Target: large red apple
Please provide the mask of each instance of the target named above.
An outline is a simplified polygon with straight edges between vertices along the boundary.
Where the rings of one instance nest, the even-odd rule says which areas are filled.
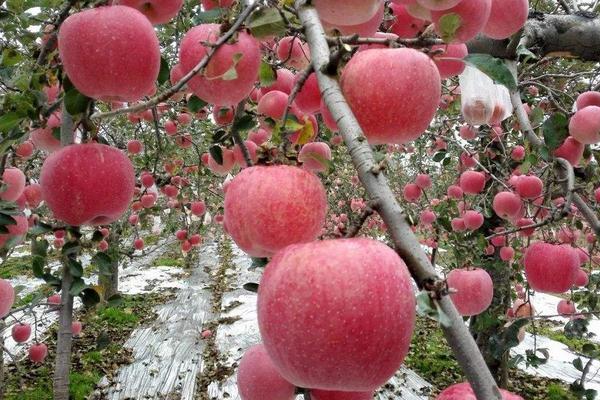
[[[531,288],[540,292],[555,293],[563,293],[569,290],[575,281],[576,275],[579,269],[580,261],[577,253],[573,248],[568,245],[555,245],[543,242],[537,242],[532,244],[526,249],[523,262],[525,267],[525,274],[528,282]]]
[[[242,400],[263,400],[267,399],[276,400],[293,400],[295,397],[295,386],[284,379],[279,373],[273,364],[262,344],[258,344],[246,350],[239,364],[237,375],[237,384],[240,396]]]
[[[202,74],[198,74],[187,83],[190,89],[199,97],[209,103],[224,106],[235,105],[248,96],[252,90],[256,81],[261,59],[259,42],[246,32],[240,32],[235,43],[223,45],[218,49],[204,69]],[[206,43],[215,43],[221,35],[221,24],[201,24],[188,31],[181,42],[180,53],[180,61],[185,74],[192,70],[206,54],[208,49]]]
[[[469,269],[465,268],[461,269],[455,269],[450,272],[447,277],[448,287],[457,291],[456,293],[451,293],[450,296],[459,313],[464,316],[478,315],[484,311],[490,306],[493,296],[493,283],[489,274],[484,270],[480,268]]]
[[[341,86],[347,101],[359,122],[370,144],[400,144],[409,142],[420,136],[428,127],[438,107],[441,93],[441,84],[439,72],[432,60],[421,52],[406,48],[399,49],[375,49],[359,52],[353,56],[342,73]]]
[[[410,276],[402,259],[390,248],[372,239],[355,238],[321,241],[291,245],[276,254],[267,266],[260,282],[257,307],[260,332],[267,352],[283,377],[298,387],[359,392],[370,391],[385,383],[398,369],[408,350],[415,320],[415,301]]]
[[[45,160],[40,173],[40,182],[44,199],[56,218],[72,225],[106,225],[116,220],[124,213],[132,199],[135,185],[135,177],[132,163],[126,155],[116,148],[101,144],[77,144],[68,146],[57,152],[53,153]]]
[[[15,299],[15,293],[13,288],[11,284],[6,280],[0,278],[0,319],[7,315],[10,310],[11,309]]]
[[[349,25],[347,24],[340,24],[330,23],[323,19],[322,20],[323,26],[326,31],[331,33],[335,30],[339,31],[343,35],[352,35],[357,34],[364,37],[372,37],[378,30],[384,18],[385,6],[384,2],[382,0],[377,11],[369,20],[362,23]]]
[[[327,206],[325,190],[321,182],[315,175],[300,168],[282,165],[280,166],[257,166],[244,169],[228,185],[225,194],[225,225],[229,233],[240,248],[253,257],[269,257],[279,250],[290,244],[315,240],[324,225]]]
[[[158,39],[152,25],[144,15],[134,8],[123,6],[111,6],[88,9],[72,15],[65,20],[61,26],[58,37],[58,47],[63,66],[71,82],[80,92],[89,97],[105,101],[134,101],[153,92],[160,67],[160,52]]]
[[[456,384],[447,388],[439,394],[436,400],[478,400],[468,382]],[[500,392],[503,400],[524,400],[521,396],[514,394],[500,388]]]
[[[168,22],[177,15],[183,4],[183,0],[114,0],[112,4],[119,4],[135,8],[146,16],[152,24],[163,24]]]

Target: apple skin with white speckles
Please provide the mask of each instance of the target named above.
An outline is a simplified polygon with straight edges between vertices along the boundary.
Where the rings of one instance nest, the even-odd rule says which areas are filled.
[[[365,392],[374,390],[383,384],[398,370],[408,350],[414,326],[415,314],[415,300],[409,273],[403,260],[389,247],[375,240],[360,238],[321,241],[292,245],[277,253],[266,267],[258,292],[258,320],[263,343],[275,365],[284,378],[299,387],[337,391]]]
[[[238,246],[252,257],[269,257],[281,249],[291,244],[313,241],[319,235],[324,224],[327,211],[326,192],[319,178],[313,174],[297,167],[281,165],[277,166],[257,166],[244,169],[228,185],[225,194],[224,212],[226,229]]]
[[[258,344],[247,349],[240,362],[237,375],[237,383],[242,400],[293,400],[295,397],[295,386],[283,379],[274,366],[262,344]]]
[[[439,394],[436,400],[478,400],[473,391],[468,381],[463,383],[456,384],[447,388]],[[500,388],[501,395],[503,400],[524,400],[521,396],[514,394]]]
[[[450,272],[447,277],[448,286],[458,291],[450,296],[459,313],[463,316],[467,316],[478,315],[487,309],[492,302],[494,289],[493,282],[488,272],[480,268],[468,269],[455,269]]]
[[[353,56],[342,72],[341,79],[341,87],[346,99],[370,144],[404,144],[417,139],[427,128],[431,122],[438,107],[441,93],[440,75],[434,62],[427,55],[413,49],[402,48],[400,49],[372,49],[359,52]]]
[[[372,400],[374,395],[373,391],[363,392],[354,392],[332,391],[327,391],[315,389],[316,390],[311,390],[311,399],[314,400]]]

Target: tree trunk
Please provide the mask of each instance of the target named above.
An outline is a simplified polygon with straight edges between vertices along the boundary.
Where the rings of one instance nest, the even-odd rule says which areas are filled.
[[[4,336],[0,334],[0,400],[4,399],[5,383],[4,374],[5,376],[4,365]],[[6,326],[5,320],[0,320],[0,332],[3,332]]]
[[[63,262],[63,275],[61,291],[61,304],[59,322],[59,328],[57,338],[57,344],[55,366],[53,386],[54,392],[54,400],[69,400],[69,373],[71,361],[72,335],[71,327],[72,323],[73,297],[69,292],[73,281],[73,277],[70,273],[66,258]]]
[[[119,227],[115,227],[110,236],[110,246],[106,254],[113,260],[110,267],[110,275],[99,274],[98,281],[99,285],[103,288],[103,293],[105,301],[106,300],[119,293],[118,283],[119,277],[120,244],[121,234]]]

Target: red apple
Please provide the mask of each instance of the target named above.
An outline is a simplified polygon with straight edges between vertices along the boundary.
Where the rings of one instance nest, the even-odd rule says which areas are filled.
[[[383,384],[396,372],[408,351],[415,320],[415,302],[410,275],[403,261],[392,249],[377,241],[361,238],[310,242],[291,245],[276,254],[266,267],[259,286],[257,307],[260,332],[266,349],[274,364],[284,378],[299,387],[349,391],[371,391]]]
[[[42,363],[46,357],[48,353],[48,349],[46,345],[42,343],[38,343],[33,345],[28,349],[29,359],[34,363]]]
[[[420,32],[424,31],[426,24],[425,20],[415,17],[409,14],[405,6],[400,4],[391,3],[390,8],[394,17],[393,23],[390,28],[390,31],[394,33],[398,37],[404,39],[415,38]]]
[[[508,38],[520,30],[526,23],[529,13],[529,0],[491,0],[491,11],[487,23],[483,29],[483,33],[487,36],[494,39],[504,39]]]
[[[457,43],[459,44],[437,45],[433,46],[431,50],[442,50],[442,53],[434,56],[433,59],[440,73],[441,78],[444,79],[459,75],[465,70],[465,63],[461,60],[468,55],[467,46],[463,43]]]
[[[44,200],[56,218],[72,225],[105,225],[117,220],[127,209],[132,199],[135,185],[135,177],[132,164],[128,157],[116,148],[101,144],[72,144],[47,157],[41,169],[40,180]]]
[[[160,67],[160,52],[158,39],[152,25],[144,15],[135,9],[124,6],[110,6],[87,9],[71,15],[61,24],[58,36],[58,48],[64,69],[73,85],[86,96],[105,101],[135,101],[153,91]]]
[[[557,245],[541,242],[537,242],[530,245],[525,251],[524,256],[523,263],[525,267],[525,274],[530,287],[535,290],[548,293],[563,293],[569,290],[573,284],[580,265],[579,258],[573,248],[567,245]]]
[[[79,321],[73,321],[71,325],[71,329],[72,335],[76,337],[80,335],[82,330],[82,323]]]
[[[600,107],[600,92],[594,91],[588,91],[579,95],[576,100],[576,110],[580,110],[588,106],[596,106]]]
[[[420,136],[429,125],[438,107],[441,91],[440,77],[437,68],[431,59],[418,51],[406,48],[377,50],[357,52],[343,70],[341,78],[341,86],[347,101],[359,122],[370,144],[400,144],[409,142]],[[370,83],[365,86],[365,80]]]
[[[26,323],[16,323],[11,330],[11,334],[14,341],[18,343],[22,343],[26,342],[29,338],[31,334],[31,325]]]
[[[464,382],[450,386],[441,392],[435,400],[478,400],[468,382]],[[501,393],[503,400],[524,400],[522,397],[514,394],[502,389],[499,389]]]
[[[9,312],[14,302],[15,298],[15,293],[13,288],[11,284],[6,280],[0,278],[0,318],[5,317]]]
[[[517,216],[520,212],[523,205],[521,199],[517,194],[507,191],[497,193],[494,197],[493,202],[493,209],[497,215],[504,219],[512,219]]]
[[[249,95],[253,88],[258,75],[261,58],[259,42],[246,32],[242,31],[238,34],[236,43],[223,45],[215,53],[201,74],[197,75],[188,82],[190,89],[200,98],[209,103],[227,106],[236,104]],[[191,71],[207,53],[206,43],[215,43],[220,36],[221,25],[217,24],[201,24],[188,31],[181,42],[180,51],[180,61],[185,73]],[[234,69],[236,74],[230,73]]]
[[[112,4],[118,4],[132,7],[143,13],[148,18],[152,24],[163,24],[168,22],[178,14],[183,4],[183,0],[113,0]]]
[[[300,70],[306,68],[310,62],[310,52],[308,44],[302,42],[300,38],[293,36],[287,36],[279,40],[276,49],[277,58],[287,66]]]
[[[600,107],[591,105],[577,111],[571,118],[569,122],[569,132],[571,136],[579,142],[585,144],[594,144],[600,142]]]
[[[484,190],[486,180],[485,176],[482,172],[472,171],[466,171],[461,174],[459,181],[460,186],[464,193],[469,194],[477,194]]]
[[[3,173],[2,178],[2,188],[0,194],[0,199],[6,201],[12,202],[17,200],[23,192],[25,187],[26,180],[25,176],[21,170],[17,168],[6,168]]]
[[[374,395],[373,391],[363,392],[358,392],[336,391],[328,391],[316,389],[310,391],[311,395],[311,400],[372,400]]]
[[[448,43],[465,43],[474,38],[483,29],[487,22],[491,11],[491,0],[473,0],[465,1],[463,0],[454,7],[444,10],[432,10],[431,16],[436,32]],[[456,22],[456,29],[447,29],[448,26],[454,27]]]
[[[568,317],[576,313],[576,309],[575,305],[572,301],[568,300],[560,300],[558,304],[557,305],[557,313],[564,317]]]
[[[447,277],[447,281],[449,288],[457,290],[457,293],[451,293],[450,296],[459,313],[464,316],[471,316],[480,314],[490,306],[493,296],[493,283],[491,277],[484,269],[478,268],[470,269],[464,268],[462,269],[455,269],[450,272]]]
[[[296,167],[281,165],[268,167],[257,166],[244,169],[229,183],[225,195],[225,223],[227,230],[239,247],[253,257],[268,257],[287,245],[314,240],[319,234],[324,224],[327,207],[325,190],[319,179],[313,174]],[[247,223],[253,220],[257,223]]]
[[[279,373],[271,360],[262,344],[258,344],[247,349],[240,361],[237,374],[237,384],[239,393],[242,400],[263,400],[267,399],[278,400],[293,400],[295,397],[295,386],[284,379]]]
[[[127,144],[127,149],[129,153],[134,154],[138,154],[142,152],[143,148],[143,144],[138,140],[129,140]]]
[[[367,22],[376,13],[379,8],[380,4],[379,0],[315,0],[313,4],[317,10],[320,18],[332,24],[355,25]]]

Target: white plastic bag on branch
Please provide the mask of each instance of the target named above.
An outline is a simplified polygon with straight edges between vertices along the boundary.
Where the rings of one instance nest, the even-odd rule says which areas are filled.
[[[495,84],[495,102],[492,116],[489,121],[489,124],[492,125],[498,124],[507,118],[511,116],[513,112],[513,108],[510,96],[509,90],[503,85]]]
[[[474,67],[466,66],[464,72],[459,76],[459,80],[461,91],[461,110],[464,120],[471,125],[478,125],[487,124],[492,117],[496,99],[496,89],[493,80],[485,74]]]

